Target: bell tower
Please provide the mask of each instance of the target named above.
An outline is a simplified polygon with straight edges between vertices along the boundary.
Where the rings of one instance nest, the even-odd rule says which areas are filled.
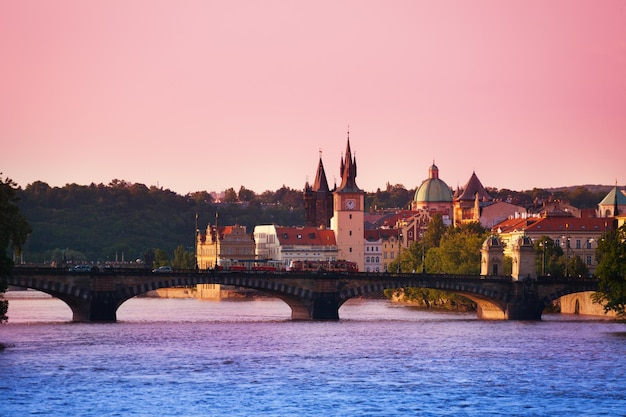
[[[331,228],[335,233],[339,258],[357,263],[360,272],[364,270],[364,193],[356,184],[357,167],[356,160],[352,156],[348,131],[347,145],[344,157],[340,162],[341,184],[333,193],[334,209],[333,216],[331,220]]]
[[[330,220],[333,215],[333,194],[329,188],[320,152],[320,157],[315,180],[312,186],[306,181],[304,192],[305,214],[305,226],[316,227],[330,228]]]

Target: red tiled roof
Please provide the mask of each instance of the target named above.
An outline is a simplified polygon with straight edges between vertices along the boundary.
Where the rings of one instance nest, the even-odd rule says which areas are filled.
[[[556,217],[533,217],[525,219],[521,218],[507,219],[493,227],[492,230],[506,233],[518,230],[533,233],[544,233],[564,232],[568,230],[571,232],[601,232],[612,229],[612,223],[611,219],[603,218]]]
[[[336,245],[334,231],[327,229],[320,229],[313,227],[276,227],[276,231],[279,242],[283,245],[314,245],[321,246]]]

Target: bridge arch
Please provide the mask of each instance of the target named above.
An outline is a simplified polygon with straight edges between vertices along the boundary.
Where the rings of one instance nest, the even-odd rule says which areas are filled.
[[[466,279],[460,280],[450,276],[443,276],[438,280],[423,279],[417,278],[407,281],[386,280],[373,282],[343,289],[340,293],[340,305],[351,298],[389,289],[406,288],[410,287],[431,289],[444,291],[461,295],[477,303],[477,314],[480,319],[502,320],[507,318],[506,314],[508,293],[507,288],[510,282],[510,278],[506,277],[494,279],[492,286],[485,285],[486,280],[476,278],[468,280]]]

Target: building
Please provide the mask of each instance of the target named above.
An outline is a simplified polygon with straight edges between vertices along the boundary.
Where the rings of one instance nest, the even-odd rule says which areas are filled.
[[[494,199],[488,193],[478,178],[474,171],[464,187],[456,190],[454,197],[454,224],[458,226],[464,223],[473,222],[480,222],[481,212],[481,204],[485,204],[490,202]]]
[[[517,214],[525,215],[527,211],[525,207],[502,201],[491,201],[479,205],[480,212],[479,219],[480,224],[485,228],[489,229],[501,222],[511,217],[513,217]]]
[[[444,181],[439,178],[439,168],[433,163],[429,169],[429,175],[427,179],[423,181],[416,191],[411,206],[411,211],[425,210],[431,218],[435,213],[441,214],[444,224],[448,225],[452,224],[453,208],[453,197],[451,189]]]
[[[623,190],[618,190],[617,184],[605,197],[598,205],[597,216],[605,218],[610,217],[617,217],[622,214],[626,214],[626,195]]]
[[[330,219],[333,217],[333,194],[328,185],[327,179],[323,165],[321,155],[320,156],[318,167],[313,185],[310,185],[307,180],[304,190],[305,218],[305,226],[314,227],[321,227],[330,228]]]
[[[379,229],[382,236],[382,272],[396,272],[394,271],[389,271],[388,267],[390,262],[392,262],[398,258],[401,250],[401,246],[399,236],[399,229]]]
[[[331,228],[335,233],[338,250],[338,258],[354,262],[358,265],[359,271],[364,271],[364,192],[356,184],[357,169],[356,158],[352,157],[348,132],[345,156],[340,165],[341,184],[333,193],[333,204],[334,210],[331,222]]]
[[[521,216],[516,218],[507,219],[492,228],[492,232],[498,235],[505,248],[504,253],[508,256],[512,256],[512,248],[521,238],[528,237],[534,242],[539,242],[544,235],[553,240],[556,245],[560,246],[567,257],[579,256],[589,269],[590,273],[594,272],[598,264],[595,254],[597,243],[605,233],[613,228],[613,222],[605,218],[583,218],[560,216],[534,217]]]
[[[271,260],[278,261],[284,268],[288,267],[293,260],[329,261],[338,260],[338,251],[334,231],[327,229],[312,227],[284,227],[273,225],[257,225],[254,230],[254,239],[256,243],[256,256],[258,260]]]
[[[196,254],[197,264],[199,269],[209,269],[213,268],[223,260],[255,260],[255,243],[252,235],[246,233],[246,227],[240,225],[226,226],[208,225],[205,234],[197,233],[196,242]]]

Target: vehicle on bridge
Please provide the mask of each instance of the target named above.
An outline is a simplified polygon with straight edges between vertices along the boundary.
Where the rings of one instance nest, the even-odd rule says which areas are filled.
[[[307,261],[296,260],[290,262],[289,271],[298,272],[333,272],[354,273],[358,273],[358,265],[354,262],[344,260],[324,261],[311,260]]]
[[[90,265],[82,264],[84,265],[77,265],[69,268],[69,271],[74,272],[91,272],[92,268]]]
[[[285,272],[286,268],[283,261],[271,260],[248,260],[226,259],[218,259],[218,271],[230,271],[237,272],[241,271],[258,272]]]
[[[169,273],[173,272],[173,270],[171,266],[161,266],[157,268],[152,270],[152,272],[159,273]]]

